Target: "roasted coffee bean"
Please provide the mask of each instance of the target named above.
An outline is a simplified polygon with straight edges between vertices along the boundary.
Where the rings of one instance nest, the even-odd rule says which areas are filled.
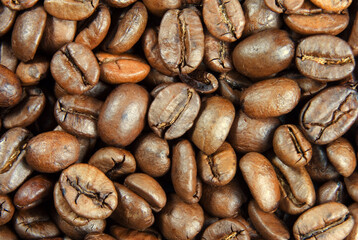
[[[3,226],[0,226],[0,237],[1,239],[14,240],[18,240],[18,236],[11,230],[9,226],[5,225],[1,225]]]
[[[143,0],[143,2],[150,12],[158,16],[160,16],[164,15],[165,12],[170,9],[177,9],[181,7],[183,1],[179,0],[169,0],[171,1],[163,0]]]
[[[349,195],[353,200],[357,202],[358,198],[358,174],[356,171],[349,176],[350,177],[344,178],[344,182],[346,186],[347,190],[347,191]]]
[[[303,239],[318,238],[327,239],[343,239],[349,234],[353,227],[354,223],[353,217],[349,213],[348,208],[342,204],[333,202],[316,206],[310,209],[298,217],[293,227],[293,234],[296,240]]]
[[[232,53],[234,67],[239,73],[252,78],[262,78],[271,76],[287,68],[291,63],[294,56],[294,42],[289,37],[286,31],[275,29],[270,29],[251,35],[242,41],[237,45]]]
[[[13,128],[4,133],[1,137],[0,142],[0,194],[6,194],[11,192],[18,188],[33,171],[33,169],[27,164],[25,160],[26,152],[26,147],[30,138],[32,137],[32,134],[27,130],[23,128]]]
[[[350,213],[353,217],[355,222],[353,228],[351,232],[347,237],[346,240],[353,240],[357,238],[358,236],[358,221],[357,223],[358,215],[358,204],[356,203],[352,203],[348,208]]]
[[[112,19],[113,28],[107,36],[103,47],[105,51],[110,53],[117,54],[123,53],[127,51],[133,47],[135,43],[137,43],[144,31],[146,27],[148,18],[148,14],[146,8],[142,2],[136,2],[128,11],[122,12],[118,19]]]
[[[100,149],[93,154],[87,164],[93,165],[106,174],[110,179],[115,180],[121,177],[121,176],[129,174],[135,172],[136,168],[136,162],[133,155],[128,151],[124,149],[112,147],[105,147]]]
[[[0,24],[0,37],[1,37],[7,33],[10,30],[14,23],[16,18],[16,11],[9,8],[1,3],[0,4],[0,17],[2,20]]]
[[[117,8],[124,8],[132,4],[138,0],[106,0],[106,1],[109,5],[114,7]]]
[[[346,197],[345,187],[343,182],[339,180],[331,180],[327,182],[320,186],[317,193],[317,204],[321,204],[329,202],[338,202],[343,203]]]
[[[43,4],[46,11],[47,12],[51,15],[55,17],[60,19],[77,21],[85,19],[92,15],[99,3],[99,0],[80,1],[64,0],[45,0]]]
[[[147,77],[147,78],[144,79],[143,83],[148,86],[153,88],[154,87],[162,83],[172,83],[177,82],[179,81],[176,76],[171,76],[165,75],[153,68],[151,68],[151,69]]]
[[[301,7],[304,2],[304,0],[281,0],[277,1],[273,0],[265,0],[265,4],[273,11],[278,13],[282,13],[284,11],[292,11],[296,10]]]
[[[348,40],[348,44],[349,44],[353,51],[354,56],[357,56],[358,54],[358,13],[356,13],[352,28],[351,29],[350,35]]]
[[[20,81],[18,77],[12,72],[9,69],[2,65],[0,65],[0,87],[2,90],[0,93],[0,107],[10,107],[14,106],[20,102],[22,94],[22,90]]]
[[[176,9],[168,10],[162,18],[159,30],[158,38],[160,54],[164,63],[169,70],[175,73],[187,74],[195,70],[199,65],[203,59],[204,53],[204,36],[202,23],[197,13],[192,8],[186,8],[182,10]]]
[[[15,212],[15,208],[10,197],[7,195],[0,195],[0,226],[1,226],[9,222],[12,218]]]
[[[201,93],[207,94],[215,92],[218,88],[218,81],[214,75],[206,71],[199,69],[198,69],[188,74],[179,74],[179,77],[181,81],[192,87],[197,91]]]
[[[56,82],[70,94],[81,94],[89,90],[95,86],[98,82],[100,75],[100,68],[95,56],[91,50],[87,46],[77,43],[72,42],[63,46],[62,48],[53,55],[50,66],[51,73]]]
[[[136,145],[134,150],[134,154],[138,167],[145,173],[153,177],[157,177],[162,176],[169,171],[170,167],[169,148],[168,142],[166,140],[159,137],[153,133],[148,133],[139,138],[136,142]]]
[[[358,108],[357,92],[350,88],[343,86],[334,86],[324,90],[308,101],[301,111],[299,121],[301,127],[308,140],[313,143],[323,145],[332,142],[347,132],[354,122],[358,114],[357,106]]]
[[[296,65],[299,71],[304,75],[310,78],[322,81],[336,81],[344,78],[351,74],[354,68],[355,64],[353,53],[347,42],[337,37],[329,35],[319,35],[317,36],[311,36],[304,39],[298,44],[296,51]]]
[[[116,240],[116,239],[109,235],[104,233],[90,233],[85,236],[84,240]]]
[[[282,125],[276,129],[274,134],[273,141],[273,148],[275,153],[285,164],[295,168],[301,167],[307,164],[311,160],[312,156],[312,149],[311,145],[308,141],[304,136],[297,126],[290,124],[285,124],[287,125]]]
[[[311,0],[313,4],[314,4],[319,7],[325,10],[333,12],[340,12],[348,8],[352,2],[352,0],[345,0],[337,2],[329,2],[322,0]]]
[[[129,83],[127,84],[123,84],[114,89],[107,98],[103,105],[99,116],[97,129],[100,137],[105,143],[120,147],[126,146],[133,142],[141,132],[145,124],[145,117],[149,100],[149,94],[144,88],[138,85]]]
[[[38,135],[32,138],[28,143],[26,149],[26,162],[35,170],[40,172],[49,173],[57,172],[67,167],[77,161],[79,156],[80,146],[78,140],[74,136],[69,134],[65,132],[54,131],[50,131]]]
[[[110,227],[110,229],[111,235],[117,238],[117,239],[130,240],[131,238],[135,238],[143,240],[162,240],[160,233],[159,233],[153,229],[149,228],[145,230],[141,231],[125,228],[118,225],[114,225]]]
[[[22,62],[18,65],[16,71],[16,75],[20,78],[22,86],[25,86],[34,85],[38,84],[40,80],[46,78],[49,68],[49,61],[44,57],[40,55],[38,55],[32,60],[26,63]]]
[[[0,43],[0,65],[2,65],[8,68],[10,71],[15,72],[17,67],[18,61],[18,60],[14,54],[12,49],[11,46],[11,42],[7,39],[3,39]]]
[[[244,225],[243,225],[239,222],[233,219],[222,219],[212,224],[203,232],[202,239],[208,240],[225,239],[249,240],[250,238],[249,234]]]
[[[91,97],[86,96],[82,95],[65,95],[57,100],[54,112],[56,120],[61,127],[66,131],[71,134],[81,137],[94,138],[98,136],[97,129],[97,122],[99,115],[103,102]]]
[[[194,89],[183,83],[176,83],[170,85],[159,92],[149,107],[148,116],[148,123],[152,130],[159,136],[169,140],[177,138],[183,135],[187,130],[191,128],[197,115],[198,115],[201,103],[200,98],[196,91]]]
[[[159,214],[158,219],[158,225],[164,237],[169,240],[180,239],[193,239],[200,231],[203,225],[204,221],[204,213],[202,208],[198,203],[188,204],[184,202],[175,194],[171,194],[168,201],[166,205]]]
[[[282,77],[288,78],[293,80],[297,83],[301,90],[301,96],[300,100],[314,95],[325,88],[326,88],[327,84],[327,82],[318,81],[304,76],[298,73],[287,73],[289,74],[284,74]]]
[[[29,61],[33,59],[36,53],[42,37],[44,32],[46,22],[47,14],[44,9],[40,4],[34,7],[23,12],[17,17],[13,28],[11,40],[13,50],[16,57],[22,61],[25,62]]]
[[[25,0],[17,1],[5,0],[1,0],[2,4],[3,4],[9,8],[13,10],[18,11],[24,10],[32,7],[39,1],[37,0]]]
[[[109,217],[116,207],[118,202],[118,196],[112,181],[105,176],[105,174],[95,167],[88,164],[79,163],[71,166],[64,170],[61,175],[59,181],[61,190],[64,197],[74,212],[83,217],[98,219],[103,219]]]
[[[276,175],[274,168],[270,162],[266,157],[261,154],[255,152],[251,152],[244,155],[239,161],[239,165],[240,169],[253,197],[256,201],[259,207],[265,212],[273,212],[277,209],[281,197],[280,186],[279,181]]]
[[[153,89],[150,93],[151,97],[155,98],[159,93],[162,90],[170,85],[172,83],[164,83],[166,82],[162,83],[158,85],[154,88]]]
[[[21,210],[33,208],[39,205],[43,202],[48,199],[51,194],[53,190],[53,182],[47,177],[43,175],[37,175],[24,182],[21,186],[16,192],[13,199],[14,204],[16,208]]]

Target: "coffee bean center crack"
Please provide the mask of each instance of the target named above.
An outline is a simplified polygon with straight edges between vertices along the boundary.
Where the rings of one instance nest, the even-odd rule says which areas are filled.
[[[20,155],[26,148],[27,147],[27,143],[28,139],[24,139],[13,152],[9,158],[7,160],[3,166],[0,170],[0,174],[2,174],[8,171],[9,171]]]
[[[298,163],[303,157],[305,160],[307,164],[306,152],[307,153],[310,149],[303,150],[291,127],[287,127],[289,134],[293,143],[295,147],[296,153],[300,156],[298,160],[295,162]]]
[[[67,46],[66,45],[65,51],[60,51],[66,56],[67,60],[67,61],[81,76],[82,81],[85,86],[92,85],[86,80],[85,73],[79,68],[81,67],[77,66],[76,61],[71,54]]]
[[[224,35],[229,34],[236,38],[236,33],[235,28],[228,16],[227,14],[226,5],[226,4],[230,3],[230,1],[226,1],[218,0],[219,7],[220,13],[221,21],[227,25],[228,32],[221,35]],[[219,25],[220,23],[220,22],[218,23]]]
[[[351,63],[353,63],[353,59],[351,57],[339,58],[335,58],[319,57],[308,55],[303,55],[301,58],[302,61],[313,61],[321,65],[343,65]]]

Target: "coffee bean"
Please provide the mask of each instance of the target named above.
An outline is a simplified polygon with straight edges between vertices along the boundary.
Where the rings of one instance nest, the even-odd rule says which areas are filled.
[[[358,204],[356,203],[352,203],[348,208],[350,213],[353,217],[355,221],[353,228],[351,232],[347,237],[346,239],[349,240],[353,240],[358,237],[358,225],[356,220],[358,217]]]
[[[153,229],[149,228],[145,230],[141,231],[130,229],[122,227],[119,225],[112,225],[110,229],[111,235],[116,237],[117,239],[121,239],[121,238],[125,239],[133,237],[140,239],[151,240],[162,240],[160,233],[159,233]]]
[[[355,201],[357,201],[358,199],[358,173],[354,172],[348,177],[344,178],[344,182],[346,186],[347,190],[348,193],[351,198]]]
[[[23,86],[36,85],[41,80],[47,77],[47,75],[49,68],[49,61],[44,57],[40,55],[36,55],[34,59],[26,63],[22,62],[21,61],[16,70],[16,75],[20,78],[22,85]]]
[[[24,10],[32,7],[39,1],[37,0],[26,0],[18,1],[2,0],[1,2],[7,7],[13,10],[18,11]]]
[[[197,92],[207,94],[215,92],[218,88],[218,81],[214,75],[206,71],[199,69],[195,70],[189,74],[179,74],[179,77],[181,81],[194,88]]]
[[[183,1],[177,0],[168,1],[164,0],[143,0],[143,2],[150,12],[158,16],[160,16],[164,15],[165,12],[170,9],[177,9],[181,7]]]
[[[51,15],[57,18],[67,20],[77,21],[85,19],[92,15],[99,3],[99,0],[77,1],[51,0],[45,0],[44,3],[44,7],[46,11],[47,12]]]
[[[207,228],[205,230],[202,236],[202,238],[206,240],[225,239],[233,239],[248,240],[250,239],[249,234],[245,227],[240,223],[239,222],[232,219],[222,219],[212,224]]]
[[[10,8],[6,6],[1,3],[0,6],[0,17],[2,20],[0,24],[0,37],[1,37],[7,33],[11,28],[15,21],[16,17],[16,11],[15,11]]]
[[[350,35],[349,36],[348,43],[351,47],[353,51],[354,56],[357,56],[358,54],[358,14],[356,13],[353,25],[351,29]]]
[[[17,67],[18,61],[18,60],[14,54],[12,49],[11,47],[11,43],[9,39],[3,39],[0,43],[0,65],[2,65],[8,68],[10,71],[15,72]]]
[[[103,233],[90,233],[85,236],[84,240],[114,240],[116,239],[107,234]]]
[[[10,197],[7,195],[0,195],[0,225],[3,225],[9,222],[12,218],[15,212],[15,208]]]
[[[1,225],[3,226],[0,226],[0,235],[1,239],[14,240],[18,240],[18,237],[9,226],[5,225]]]
[[[292,11],[296,10],[301,7],[304,2],[304,0],[281,0],[277,1],[271,0],[265,0],[266,5],[273,11],[278,13],[282,13],[284,11]]]
[[[312,0],[312,3],[319,7],[328,11],[336,12],[340,12],[343,10],[348,8],[352,2],[352,0],[347,0],[336,2],[328,2],[321,0]]]
[[[0,107],[10,107],[14,106],[20,102],[22,94],[22,90],[21,86],[20,81],[16,75],[4,66],[0,65],[0,88],[3,89],[0,93]]]
[[[317,197],[317,204],[321,204],[329,202],[338,202],[343,203],[347,196],[345,187],[344,182],[343,182],[339,180],[331,180],[321,185],[318,190]]]

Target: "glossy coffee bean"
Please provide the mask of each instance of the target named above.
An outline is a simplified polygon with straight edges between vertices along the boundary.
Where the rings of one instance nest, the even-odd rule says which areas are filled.
[[[357,221],[358,217],[358,204],[356,203],[352,203],[348,208],[350,213],[353,217],[355,222],[353,228],[351,232],[347,237],[346,240],[353,240],[357,238],[358,236],[358,225]]]
[[[343,202],[346,198],[346,191],[345,187],[344,182],[343,182],[339,180],[331,180],[327,182],[320,186],[317,193],[317,204],[321,204],[329,202],[338,202],[343,203]]]
[[[265,0],[266,5],[273,11],[278,13],[282,13],[284,11],[292,11],[296,10],[301,7],[304,2],[304,0],[283,0],[279,1],[269,0]]]
[[[189,74],[179,74],[179,77],[181,81],[194,88],[197,92],[205,94],[209,94],[215,92],[218,88],[218,81],[215,76],[211,73],[204,70],[198,68]]]
[[[1,226],[0,227],[0,236],[2,239],[13,240],[18,240],[18,237],[11,228],[7,225],[3,225]]]
[[[328,11],[336,12],[340,12],[343,10],[348,8],[352,2],[352,0],[347,0],[336,2],[328,2],[321,0],[312,0],[312,3],[321,8]]]
[[[44,3],[44,7],[46,11],[47,12],[51,15],[55,17],[60,19],[77,21],[85,19],[92,15],[99,3],[99,1],[97,0],[85,1],[81,2],[69,0],[45,0]]]
[[[20,81],[18,77],[11,71],[7,68],[2,65],[0,65],[0,87],[4,90],[0,92],[0,107],[10,107],[14,106],[20,102],[22,94],[22,90]]]
[[[358,54],[358,14],[356,13],[351,31],[349,36],[348,43],[351,47],[353,51],[354,56],[357,56]]]
[[[39,81],[45,78],[46,78],[49,68],[49,61],[44,57],[40,55],[36,55],[34,59],[26,63],[22,62],[21,61],[16,70],[16,74],[20,79],[23,86],[35,85],[39,83]]]
[[[299,86],[301,90],[301,96],[300,100],[304,99],[305,98],[313,96],[317,93],[325,88],[326,88],[327,84],[326,82],[318,81],[304,76],[298,73],[287,73],[282,76],[293,80],[296,81]]]
[[[18,11],[24,10],[32,7],[39,1],[37,0],[26,0],[18,1],[2,0],[2,4],[3,4],[9,8],[13,10]]]
[[[132,4],[138,0],[107,0],[106,2],[111,6],[118,8],[124,8]]]
[[[41,172],[50,173],[57,172],[67,167],[77,161],[79,156],[80,146],[78,140],[74,136],[64,132],[54,131],[50,131],[38,135],[32,138],[29,142],[26,149],[26,162],[35,170]]]
[[[143,0],[143,2],[150,12],[158,16],[160,16],[164,15],[165,12],[170,9],[176,9],[181,7],[183,1],[177,0],[169,0],[171,1],[163,0]]]
[[[12,218],[15,212],[15,208],[10,197],[7,195],[0,195],[0,226],[1,226],[9,222]]]
[[[0,17],[2,20],[0,24],[0,37],[1,37],[7,33],[10,30],[14,23],[16,18],[16,11],[11,9],[8,7],[2,4],[0,4]]]
[[[111,236],[107,234],[103,233],[90,233],[85,236],[84,240],[114,240],[116,239]]]
[[[146,240],[162,240],[160,233],[150,228],[140,231],[122,227],[119,225],[114,225],[110,227],[110,229],[111,235],[117,238],[118,239],[127,239],[136,238]]]
[[[249,234],[244,225],[243,225],[239,222],[233,219],[222,219],[212,224],[208,227],[207,227],[203,233],[202,238],[206,240],[225,239],[250,240]]]
[[[350,177],[344,178],[344,182],[347,189],[347,191],[349,195],[353,200],[357,202],[358,198],[358,173],[356,172],[354,172],[354,173],[349,176]]]
[[[5,39],[0,42],[0,64],[8,68],[10,71],[15,72],[17,67],[18,61],[18,60],[14,54],[14,53],[11,47],[11,43],[9,39]]]

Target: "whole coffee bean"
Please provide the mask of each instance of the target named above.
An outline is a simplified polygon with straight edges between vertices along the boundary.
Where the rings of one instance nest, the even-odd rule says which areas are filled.
[[[343,203],[344,199],[345,201],[345,196],[346,192],[345,191],[345,187],[343,182],[339,180],[331,180],[321,185],[318,190],[317,197],[317,204],[321,204],[329,202],[338,202]]]
[[[251,152],[246,154],[240,159],[239,164],[240,169],[253,197],[256,201],[259,207],[265,212],[274,212],[277,208],[281,197],[280,186],[279,181],[276,175],[274,168],[268,159],[261,154],[255,152]]]
[[[311,0],[313,4],[314,4],[319,7],[325,10],[333,12],[340,12],[343,10],[348,8],[352,2],[352,0],[345,0],[337,2],[329,2],[322,0]]]
[[[233,219],[223,219],[216,222],[207,227],[203,233],[202,238],[203,239],[207,240],[226,239],[249,240],[250,238],[249,234],[244,225],[243,225],[239,222]]]
[[[13,10],[18,11],[24,10],[32,7],[39,1],[37,0],[25,0],[17,1],[5,0],[1,0],[2,4],[3,4],[9,8]]]
[[[133,192],[123,185],[118,183],[114,183],[116,190],[118,194],[118,205],[111,216],[112,219],[119,224],[125,227],[138,230],[144,230],[149,227],[154,223],[154,216],[151,209],[150,205],[144,199]]]
[[[203,19],[208,30],[212,35],[220,40],[228,42],[233,42],[240,38],[245,24],[245,19],[243,11],[240,2],[237,0],[225,1],[208,0],[204,0],[203,3],[203,10],[202,8]]]
[[[113,28],[107,36],[103,47],[105,51],[110,53],[117,54],[123,53],[127,51],[133,47],[138,41],[143,33],[146,27],[148,18],[148,14],[146,8],[142,2],[136,2],[129,10],[122,12],[118,19],[112,19]]]
[[[275,130],[280,124],[280,120],[277,118],[270,118],[258,119],[250,118],[241,110],[237,112],[228,137],[229,142],[236,151],[245,153],[248,152],[263,152],[267,150],[272,147],[272,141],[274,134]]]
[[[149,107],[148,116],[148,122],[153,131],[159,136],[169,140],[182,136],[187,130],[191,128],[199,112],[200,106],[201,105],[199,96],[194,89],[183,83],[174,83],[160,91]]]
[[[58,51],[53,55],[50,66],[51,73],[56,82],[70,94],[81,94],[89,90],[95,86],[98,82],[100,74],[100,68],[95,56],[91,50],[87,46],[77,43],[72,42],[65,45]]]
[[[170,165],[169,150],[169,146],[166,140],[159,137],[153,133],[149,133],[144,135],[136,141],[136,145],[134,150],[134,154],[136,162],[141,170],[149,175],[153,177],[157,177],[162,176],[169,171]]]
[[[118,55],[101,52],[96,54],[97,59],[100,65],[100,79],[105,82],[112,84],[129,83],[136,83],[141,81],[148,75],[150,70],[150,66],[144,62],[144,60],[134,55],[128,54],[120,54]]]
[[[54,237],[60,235],[60,231],[56,225],[51,219],[49,213],[45,209],[40,207],[36,207],[31,209],[19,211],[15,213],[13,221],[15,232],[23,239],[40,239],[48,237]]]
[[[353,53],[356,57],[358,54],[358,13],[356,13],[351,31],[349,36],[348,43],[351,47],[353,51]],[[1,26],[0,28],[1,30]]]
[[[215,186],[211,185],[203,184],[203,190],[202,197],[199,202],[206,212],[212,216],[215,216],[221,218],[229,218],[236,217],[240,211],[240,207],[248,200],[242,189],[237,179],[233,179],[232,181],[227,184],[223,186]]]
[[[8,129],[16,127],[26,127],[30,125],[36,121],[42,113],[45,107],[46,102],[46,98],[44,94],[40,88],[35,87],[31,87],[26,89],[23,93],[25,95],[24,98],[18,105],[11,109],[9,111],[3,118],[3,126]]]
[[[1,37],[7,33],[11,28],[15,21],[16,17],[16,11],[9,8],[1,3],[0,4],[0,17],[2,20],[0,24],[0,37]]]
[[[189,74],[179,74],[179,77],[181,81],[194,88],[197,92],[207,94],[215,92],[218,88],[218,81],[214,75],[204,70],[200,69],[195,70]]]
[[[112,181],[105,176],[105,174],[95,167],[88,164],[78,163],[69,167],[62,172],[59,181],[61,190],[64,197],[74,212],[83,217],[99,219],[103,219],[111,215],[118,203],[118,196]]]
[[[30,138],[32,137],[32,134],[27,130],[23,128],[13,128],[9,130],[2,135],[0,139],[0,194],[6,194],[11,192],[18,188],[33,171],[33,169],[27,164],[25,160],[26,152],[26,147]]]
[[[285,124],[287,125],[282,125],[276,129],[274,134],[273,141],[273,148],[275,153],[285,164],[295,168],[301,167],[307,164],[311,160],[312,156],[312,149],[311,145],[298,128],[297,126],[290,124]]]
[[[11,43],[8,37],[7,39],[3,39],[0,43],[0,65],[2,65],[8,68],[10,71],[15,72],[17,67],[18,61],[18,60],[14,54],[14,53],[11,47]]]
[[[245,17],[245,24],[244,28],[243,35],[249,35],[265,30],[270,29],[281,28],[282,24],[282,20],[279,14],[273,11],[266,5],[264,0],[246,0],[242,5]]]
[[[353,53],[347,42],[337,37],[329,35],[319,35],[317,36],[311,36],[304,39],[298,44],[296,51],[296,66],[301,73],[306,76],[317,80],[326,81],[334,81],[342,79],[348,76],[353,71],[355,64]]]
[[[87,164],[93,165],[106,174],[110,179],[114,180],[120,178],[121,176],[129,174],[135,172],[136,168],[136,162],[134,156],[128,151],[124,149],[112,147],[105,147],[98,150],[93,154]]]
[[[111,20],[109,9],[106,5],[100,4],[90,18],[84,21],[79,23],[79,32],[75,38],[75,42],[80,43],[87,46],[91,49],[96,48],[104,39],[108,31],[110,26]]]
[[[296,10],[301,7],[304,2],[304,0],[282,0],[278,1],[270,0],[265,0],[266,5],[273,11],[278,13],[282,13],[284,11],[292,11]]]
[[[291,79],[295,81],[299,86],[301,90],[301,96],[300,100],[314,95],[325,88],[326,88],[327,84],[327,82],[318,81],[304,76],[298,73],[288,73],[281,76],[283,77]]]
[[[228,134],[234,119],[235,115],[235,110],[233,104],[228,100],[218,96],[214,96],[209,98],[202,102],[201,108],[197,118],[195,122],[191,132],[190,137],[193,143],[203,152],[208,155],[212,154],[217,151],[224,142]]]
[[[353,200],[357,202],[358,198],[358,174],[357,172],[353,172],[349,177],[344,178],[344,182],[346,186],[347,190],[347,191],[349,195]]]
[[[14,240],[18,240],[18,236],[11,230],[9,226],[5,225],[1,225],[3,226],[0,226],[0,237],[1,239]]]
[[[195,152],[191,144],[188,140],[180,140],[173,148],[171,174],[172,183],[176,193],[184,202],[189,203],[196,203],[200,200],[201,196],[199,192],[201,182],[197,181],[197,166],[195,158]]]
[[[332,202],[316,206],[308,210],[304,213],[298,217],[293,227],[293,234],[296,240],[313,238],[320,239],[343,239],[349,234],[353,227],[354,223],[353,217],[349,213],[348,209],[345,205],[338,203]]]
[[[256,118],[264,118],[277,117],[286,114],[290,112],[295,108],[299,101],[300,97],[300,89],[297,83],[291,79],[285,78],[274,78],[272,79],[264,80],[256,83],[247,88],[243,93],[241,97],[241,103],[242,109],[249,117]]]
[[[40,4],[34,7],[23,12],[17,17],[13,28],[11,40],[12,44],[12,48],[16,57],[22,61],[26,62],[33,59],[41,40],[44,30],[46,22],[47,14],[44,9]]]
[[[83,2],[68,0],[45,0],[44,3],[44,7],[46,11],[47,12],[51,15],[55,17],[60,19],[77,21],[85,19],[92,15],[99,3],[99,0],[83,1]]]
[[[154,87],[162,83],[172,83],[177,82],[179,81],[176,76],[173,76],[165,75],[158,71],[154,68],[151,68],[151,69],[147,77],[147,78],[144,79],[143,83],[148,86],[153,88]]]
[[[85,236],[84,240],[116,240],[116,239],[109,235],[104,233],[90,233]]]
[[[145,117],[149,100],[149,94],[144,88],[138,85],[129,83],[127,84],[123,84],[114,89],[107,98],[103,105],[99,116],[97,129],[100,137],[107,144],[122,147],[126,146],[133,142],[141,132],[145,124]]]
[[[358,236],[358,221],[357,223],[358,215],[358,204],[356,203],[352,203],[348,208],[350,213],[353,217],[355,222],[353,228],[351,232],[347,237],[346,240],[353,240],[357,238]]]
[[[117,8],[124,8],[132,4],[138,0],[106,0],[107,3],[111,6]]]
[[[282,210],[288,213],[293,215],[301,213],[308,209],[314,205],[316,199],[316,195],[314,186],[310,177],[307,171],[304,167],[295,168],[287,165],[276,156],[271,159],[278,179],[280,184],[281,192],[281,197],[279,207]]]
[[[22,85],[23,86],[36,85],[42,79],[46,78],[49,68],[49,61],[44,57],[40,55],[36,55],[34,59],[26,63],[22,62],[21,61],[16,70],[16,75],[20,78]]]
[[[300,125],[308,140],[313,143],[323,145],[332,142],[347,132],[354,122],[358,114],[357,106],[358,108],[357,92],[350,88],[342,86],[335,86],[326,89],[318,94],[305,104],[301,111],[299,119]]]
[[[164,15],[161,21],[158,37],[160,53],[164,63],[169,70],[175,73],[187,74],[195,70],[203,60],[204,52],[204,38],[203,27],[199,16],[193,9],[189,8],[182,9],[184,10],[174,9],[168,10]]]
[[[326,152],[327,150],[327,156],[329,160],[336,169],[341,175],[345,177],[349,177],[352,174],[356,167],[357,162],[356,158],[356,154],[353,147],[347,139],[340,137],[342,138],[339,138],[327,145]]]
[[[290,234],[287,228],[283,222],[273,213],[269,213],[262,211],[256,201],[251,200],[248,207],[248,213],[251,220],[256,229],[265,239],[270,240],[286,240],[290,239]]]
[[[68,43],[72,42],[75,36],[77,27],[77,22],[75,21],[60,19],[50,15],[48,15],[46,20],[46,24],[41,42],[40,47],[47,52],[52,54],[58,50],[64,45]]]
[[[67,132],[77,136],[90,138],[94,138],[98,136],[97,129],[97,122],[98,118],[103,102],[91,97],[82,95],[65,95],[57,100],[54,111],[55,118],[59,125]]]
[[[118,225],[114,225],[110,227],[110,229],[111,235],[117,238],[118,239],[129,240],[133,238],[135,238],[143,240],[162,240],[160,233],[150,228],[141,231],[125,228]]]
[[[235,217],[234,219],[239,222],[243,225],[245,226],[247,232],[249,233],[250,239],[262,239],[254,228],[250,220],[250,223],[243,218],[243,217],[239,215],[240,216]]]
[[[164,15],[165,12],[170,9],[177,9],[181,7],[183,1],[179,0],[169,0],[171,1],[163,0],[143,0],[143,2],[150,12],[158,16],[160,16]]]
[[[344,11],[336,13],[329,11],[324,11],[320,8],[312,4],[311,1],[305,0],[302,6],[298,9],[291,11],[286,11],[286,14],[284,16],[284,21],[287,26],[291,29],[297,33],[306,35],[317,34],[327,34],[336,35],[342,32],[347,26],[349,22],[349,18],[348,11]]]
[[[233,58],[233,63],[236,70],[246,76],[253,78],[262,78],[270,76],[283,70],[289,66],[294,56],[294,43],[289,37],[286,31],[275,29],[270,29],[252,35],[240,42],[235,48],[232,54]]]
[[[180,239],[193,239],[200,231],[203,225],[204,221],[204,213],[202,208],[198,203],[188,204],[184,202],[175,194],[171,194],[167,203],[160,213],[158,217],[158,225],[161,232],[165,238],[169,240]]]
[[[65,132],[53,131],[42,133],[32,138],[29,142],[26,149],[26,160],[29,165],[35,170],[41,172],[50,173],[57,172],[67,167],[72,164],[78,160],[80,147],[78,140],[74,136],[69,134]]]
[[[10,197],[6,195],[0,195],[0,226],[1,226],[9,222],[12,218],[15,212],[15,208]]]
[[[21,186],[16,192],[13,199],[14,204],[17,209],[28,209],[33,208],[39,205],[48,198],[51,194],[53,190],[53,182],[47,177],[43,175],[37,175],[24,182]]]
[[[0,107],[10,107],[14,106],[20,102],[22,94],[22,90],[21,86],[20,81],[16,75],[11,71],[9,69],[2,65],[0,65],[0,88],[3,89],[0,93]]]

